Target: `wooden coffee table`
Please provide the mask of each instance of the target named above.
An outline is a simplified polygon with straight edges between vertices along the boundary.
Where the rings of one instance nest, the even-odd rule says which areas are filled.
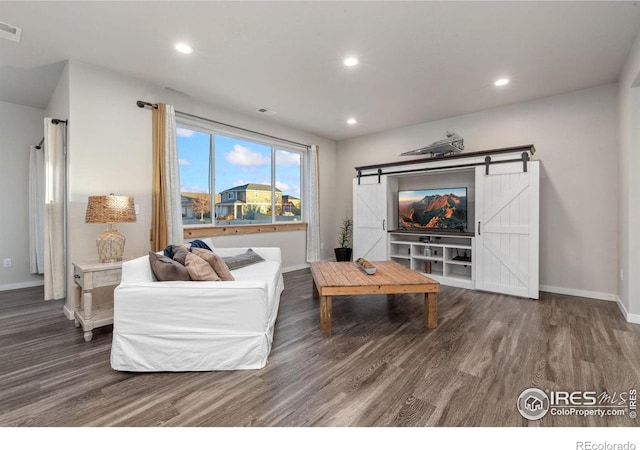
[[[311,262],[311,269],[313,280],[313,295],[314,299],[320,298],[320,320],[322,332],[327,335],[331,335],[331,309],[333,296],[352,295],[385,294],[389,295],[405,293],[425,293],[424,304],[425,310],[424,323],[425,327],[431,329],[437,327],[437,294],[440,289],[440,283],[394,262],[388,261],[372,262],[377,269],[376,274],[370,275],[363,272],[355,262]]]

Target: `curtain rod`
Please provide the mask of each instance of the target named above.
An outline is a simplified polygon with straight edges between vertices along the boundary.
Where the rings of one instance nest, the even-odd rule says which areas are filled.
[[[217,124],[255,134],[285,142],[308,148],[310,148],[310,144],[305,144],[271,135],[240,127],[211,119],[176,110],[175,112],[180,115],[201,120],[212,123]],[[135,103],[139,108],[143,108],[148,107],[153,109],[157,109],[158,105],[139,100]]]
[[[67,120],[56,119],[52,119],[52,124],[54,124],[56,125],[60,123],[64,123],[65,125],[69,124]],[[40,142],[35,148],[39,150],[42,148],[42,144],[44,143],[44,137],[43,137]]]

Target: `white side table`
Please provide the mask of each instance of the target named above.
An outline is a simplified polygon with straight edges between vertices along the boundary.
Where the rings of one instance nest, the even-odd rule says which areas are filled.
[[[91,341],[93,334],[93,328],[108,325],[113,323],[113,297],[110,304],[94,309],[93,307],[92,290],[99,287],[119,285],[121,279],[122,261],[109,263],[101,263],[97,261],[90,261],[86,262],[74,262],[74,280],[76,284],[77,297],[75,315],[75,326],[83,328],[85,341]]]

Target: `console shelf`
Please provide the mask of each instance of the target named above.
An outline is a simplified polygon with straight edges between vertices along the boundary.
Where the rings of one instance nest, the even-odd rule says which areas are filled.
[[[466,288],[474,288],[475,275],[473,261],[474,236],[466,233],[461,235],[445,233],[439,234],[413,232],[398,230],[388,232],[388,242],[390,259],[439,282],[444,285]],[[457,257],[465,260],[453,259]]]

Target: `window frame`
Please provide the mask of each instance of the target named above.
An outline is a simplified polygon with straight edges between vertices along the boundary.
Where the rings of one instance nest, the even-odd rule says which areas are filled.
[[[283,229],[307,228],[303,206],[305,202],[304,196],[306,179],[303,168],[307,165],[308,147],[284,143],[274,139],[252,136],[248,131],[246,134],[228,130],[226,127],[203,124],[198,120],[176,117],[176,128],[183,128],[210,135],[209,156],[210,163],[209,176],[210,190],[209,194],[211,223],[199,224],[182,224],[185,230],[205,228],[223,228],[227,229],[235,227],[284,226]],[[270,147],[271,155],[271,223],[222,225],[216,224],[215,211],[215,163],[216,149],[215,140],[216,135],[232,139],[242,140]],[[276,190],[277,172],[276,155],[279,150],[300,154],[300,220],[296,222],[276,221]],[[237,201],[237,193],[233,192],[226,195],[234,194],[234,201]],[[189,233],[185,232],[185,236]]]

